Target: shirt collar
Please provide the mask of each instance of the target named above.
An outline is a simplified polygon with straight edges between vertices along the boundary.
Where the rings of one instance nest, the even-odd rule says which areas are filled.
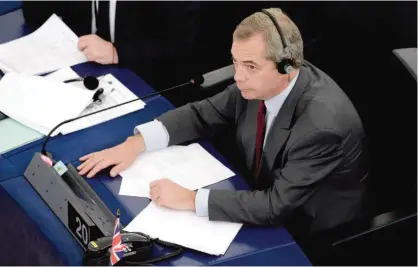
[[[299,75],[299,71],[298,71],[295,77],[284,90],[277,95],[267,100],[265,100],[265,104],[266,108],[268,111],[269,115],[276,116],[277,116],[278,113],[284,102],[294,86]]]

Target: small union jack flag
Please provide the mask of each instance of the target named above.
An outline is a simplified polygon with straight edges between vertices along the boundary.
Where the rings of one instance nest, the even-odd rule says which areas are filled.
[[[123,258],[124,252],[128,245],[122,244],[122,241],[120,233],[120,222],[119,215],[120,217],[120,212],[118,209],[117,213],[117,217],[115,223],[114,232],[110,256],[110,266],[114,265]]]

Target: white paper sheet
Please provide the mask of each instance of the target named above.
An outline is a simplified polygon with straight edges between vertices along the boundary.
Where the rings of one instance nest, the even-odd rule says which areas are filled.
[[[42,26],[32,33],[23,37],[0,45],[0,69],[4,72],[12,72],[23,73],[32,75],[45,73],[65,67],[74,65],[88,61],[82,52],[78,50],[77,45],[79,37],[58,17],[54,13]]]
[[[153,238],[158,238],[162,240],[178,244],[188,248],[196,250],[213,255],[224,255],[242,226],[242,223],[235,223],[216,221],[209,221],[208,217],[198,217],[194,212],[186,211],[173,210],[157,206],[153,201],[123,229],[130,232],[141,232],[147,234]]]
[[[235,175],[231,170],[226,167],[202,147],[197,143],[186,146],[171,146],[167,148],[155,151],[140,154],[132,165],[120,174],[122,179],[119,195],[126,195],[144,197],[149,197],[149,185],[152,181],[163,178],[167,178],[182,186],[191,190],[195,190],[218,182],[229,178]]]
[[[65,120],[78,116],[91,101],[94,93],[93,91],[83,89],[59,82],[53,81],[42,77],[13,73],[7,73],[0,81],[0,111],[12,118],[46,135],[53,128],[58,124]]]
[[[56,81],[61,82],[67,81],[68,80],[80,78],[80,76],[70,67],[66,67],[48,74],[44,76],[45,78]],[[79,87],[79,88],[83,88],[86,89],[83,86],[83,82],[81,81],[76,81],[78,82],[74,82],[68,83],[68,84]]]
[[[87,114],[123,103],[138,98],[117,79],[112,74],[108,74],[98,78],[99,80],[99,88],[103,88],[105,96],[101,103],[89,105],[79,116]],[[62,134],[66,134],[80,130],[127,114],[142,109],[146,104],[141,100],[140,100],[90,116],[78,120],[62,126],[60,130]],[[79,78],[78,74],[68,67],[47,75],[46,78],[62,82],[70,79]],[[82,82],[72,82],[71,85],[84,89],[85,88]]]

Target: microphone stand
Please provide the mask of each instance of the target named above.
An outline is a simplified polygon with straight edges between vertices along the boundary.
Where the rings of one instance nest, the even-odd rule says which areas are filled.
[[[111,109],[127,104],[140,100],[142,100],[153,96],[158,95],[164,92],[172,90],[186,85],[193,84],[193,80],[188,82],[165,89],[161,91],[152,93],[148,95],[141,97],[125,102],[100,110],[74,118],[68,119],[60,123],[53,128],[46,137],[43,143],[41,153],[46,156],[47,156],[52,159],[50,156],[53,156],[50,154],[49,156],[46,150],[46,145],[51,136],[56,129],[65,124],[79,119],[105,111]]]

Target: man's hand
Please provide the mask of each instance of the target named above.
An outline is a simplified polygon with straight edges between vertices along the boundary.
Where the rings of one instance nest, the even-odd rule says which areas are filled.
[[[160,179],[150,183],[150,192],[151,200],[155,202],[159,206],[161,206],[173,209],[184,210],[188,210],[195,211],[195,202],[196,192],[184,188],[168,179]]]
[[[93,61],[102,64],[118,64],[118,57],[117,52],[115,48],[112,43],[104,40],[95,34],[91,34],[89,35],[85,35],[79,38],[78,47],[79,50],[82,51],[89,61]]]
[[[84,156],[80,158],[80,161],[85,161],[77,168],[80,175],[84,175],[88,173],[87,177],[90,178],[97,174],[96,173],[105,168],[111,165],[117,165],[111,169],[110,175],[114,177],[127,168],[134,162],[138,154],[145,150],[145,144],[142,135],[136,135],[131,137],[130,137],[124,142],[114,147],[97,152],[92,153]]]

